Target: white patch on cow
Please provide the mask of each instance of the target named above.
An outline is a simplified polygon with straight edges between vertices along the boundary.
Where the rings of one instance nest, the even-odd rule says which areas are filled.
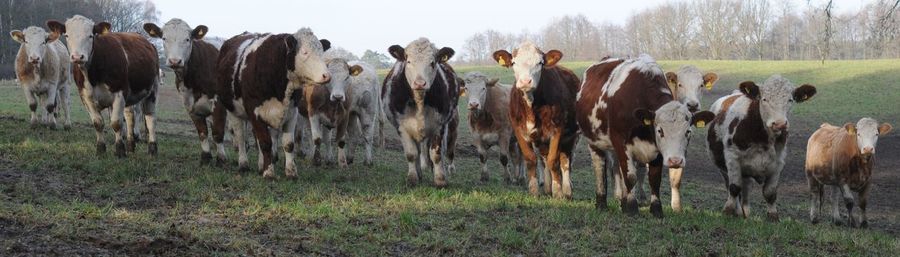
[[[685,104],[695,104],[699,107],[702,96],[701,92],[704,87],[704,80],[702,72],[696,67],[692,65],[686,65],[688,66],[683,66],[676,72],[677,78],[677,84],[675,88],[677,92],[676,95],[678,98],[677,100]]]
[[[512,60],[512,66],[515,77],[515,87],[528,95],[537,87],[542,75],[541,73],[544,65],[544,54],[532,41],[525,41],[517,48]],[[526,84],[523,82],[528,82],[530,79],[530,83]]]
[[[294,60],[295,70],[288,74],[288,78],[294,82],[301,85],[306,83],[319,84],[325,83],[331,78],[323,58],[324,54],[324,48],[321,42],[311,29],[303,27],[293,35],[298,42],[298,50]]]
[[[671,101],[655,111],[654,127],[657,147],[662,155],[664,165],[668,165],[669,158],[678,158],[682,160],[682,165],[686,163],[685,156],[685,152],[690,138],[692,113],[688,109],[686,105],[677,101]]]
[[[760,107],[760,114],[767,129],[773,134],[771,129],[773,124],[783,122],[788,125],[788,117],[793,105],[793,93],[795,89],[794,84],[779,75],[773,75],[767,79],[763,85],[759,86]]]
[[[632,70],[636,70],[643,74],[658,76],[663,74],[662,70],[652,57],[642,53],[638,58],[627,60],[618,66],[611,72],[610,77],[606,84],[602,87],[605,89],[605,94],[607,97],[611,97],[615,94],[630,75]]]
[[[193,29],[183,20],[177,18],[173,18],[165,24],[161,30],[163,34],[163,42],[166,59],[163,64],[170,65],[169,61],[181,61],[179,66],[186,65],[189,60],[192,50],[193,39],[192,37]]]
[[[95,23],[90,19],[80,15],[76,15],[65,22],[65,33],[67,45],[72,57],[83,57],[83,59],[79,59],[73,58],[72,61],[81,61],[86,62],[90,61],[91,55],[93,51],[93,43],[94,37],[93,30]]]
[[[273,125],[281,125],[284,117],[285,107],[281,101],[273,97],[266,101],[261,105],[254,109],[254,113],[257,117],[261,119],[267,123],[271,126],[276,127],[281,127]]]
[[[644,163],[648,163],[656,158],[659,152],[656,146],[653,142],[649,142],[645,141],[635,138],[632,143],[626,145],[626,151],[630,153],[634,158],[634,160]]]
[[[240,76],[238,75],[243,74],[244,69],[247,65],[246,61],[246,57],[251,53],[255,52],[271,35],[257,35],[257,36],[244,41],[241,44],[236,52],[237,56],[237,62],[235,62],[234,73],[234,78],[238,78],[233,81],[233,87],[238,83]]]

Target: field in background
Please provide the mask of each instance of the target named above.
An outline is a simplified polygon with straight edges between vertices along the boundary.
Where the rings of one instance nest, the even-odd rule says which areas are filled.
[[[823,224],[810,225],[806,217],[805,179],[801,178],[805,139],[822,122],[841,124],[866,116],[894,123],[900,119],[900,60],[834,61],[823,66],[816,62],[716,61],[660,62],[667,71],[689,63],[719,74],[721,79],[711,93],[705,93],[704,107],[745,80],[763,81],[770,75],[778,72],[797,84],[815,84],[820,92],[809,102],[795,106],[792,121],[791,152],[778,199],[783,222],[773,225],[762,220],[762,200],[756,187],[751,194],[752,218],[747,221],[720,216],[725,191],[704,150],[705,131],[699,131],[690,146],[683,195],[686,212],[677,214],[666,208],[666,218],[658,221],[644,211],[636,218],[624,217],[613,200],[609,214],[593,210],[593,176],[582,141],[573,166],[574,202],[531,197],[519,186],[502,184],[498,171],[487,184],[479,182],[479,163],[472,154],[467,121],[460,124],[458,171],[450,177],[451,187],[443,190],[432,188],[428,171],[421,187],[409,188],[404,183],[406,166],[396,144],[394,128],[385,128],[390,140],[388,150],[379,151],[373,169],[354,163],[349,170],[312,166],[305,160],[298,162],[299,181],[267,181],[255,174],[237,174],[234,163],[225,169],[199,166],[195,133],[169,80],[160,95],[160,156],[154,159],[147,156],[144,144],[126,160],[116,160],[111,153],[95,156],[93,134],[79,99],[73,97],[74,120],[80,124],[70,131],[27,128],[28,111],[21,90],[10,81],[0,82],[0,255],[33,254],[72,255],[153,253],[178,256],[214,253],[225,255],[515,255],[726,255],[862,255],[889,255],[900,250],[900,207],[894,197],[900,193],[900,156],[900,138],[896,132],[880,140],[878,164],[870,214],[874,228],[866,231]],[[512,83],[512,72],[498,66],[455,68],[461,74],[475,69]],[[591,62],[562,63],[580,76]],[[500,170],[495,158],[490,160],[491,170]],[[663,201],[668,204],[668,189],[663,188]],[[461,117],[467,117],[466,108],[460,108]]]

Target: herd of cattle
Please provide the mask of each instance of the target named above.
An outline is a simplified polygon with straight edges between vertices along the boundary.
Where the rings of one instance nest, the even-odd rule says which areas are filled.
[[[581,134],[589,147],[596,180],[596,208],[606,209],[608,171],[612,171],[615,195],[627,215],[636,214],[644,176],[650,181],[650,212],[659,218],[663,215],[659,194],[663,168],[668,168],[671,187],[671,208],[681,211],[679,187],[693,127],[708,127],[707,145],[714,164],[720,169],[729,195],[723,211],[736,216],[748,217],[748,188],[754,180],[761,185],[769,219],[777,220],[776,200],[780,174],[783,170],[791,106],[808,100],[817,93],[813,85],[798,86],[776,74],[763,83],[743,82],[733,94],[718,99],[708,111],[700,111],[701,90],[714,86],[719,76],[688,66],[666,74],[650,55],[627,59],[605,58],[587,69],[580,80],[571,70],[557,65],[564,54],[556,50],[545,52],[528,41],[512,51],[498,50],[492,56],[502,67],[513,68],[515,85],[506,85],[475,71],[459,77],[447,61],[455,54],[451,47],[438,48],[424,37],[403,46],[393,45],[387,49],[396,61],[379,88],[374,67],[330,54],[331,43],[304,27],[293,34],[244,33],[230,38],[220,48],[202,40],[209,29],[203,25],[192,28],[181,19],[172,19],[161,28],[151,23],[143,25],[147,34],[164,42],[166,65],[176,72],[176,86],[188,114],[195,126],[200,143],[202,165],[212,161],[211,142],[217,147],[216,163],[224,165],[226,158],[224,139],[229,130],[238,149],[238,170],[249,170],[247,129],[252,130],[259,153],[258,168],[265,178],[274,178],[278,148],[283,152],[285,176],[296,179],[295,155],[302,153],[303,131],[310,130],[314,163],[334,162],[332,143],[337,143],[337,164],[345,168],[352,160],[350,134],[361,133],[365,146],[365,165],[372,165],[373,146],[385,120],[398,131],[408,167],[407,183],[418,184],[423,170],[432,169],[435,187],[446,187],[453,169],[458,121],[457,102],[462,94],[468,98],[469,122],[481,164],[482,180],[489,179],[486,150],[498,145],[506,182],[524,182],[533,196],[543,192],[556,198],[572,198],[571,167],[573,152]],[[96,132],[96,152],[106,152],[102,111],[109,109],[109,123],[115,135],[115,153],[119,158],[136,149],[135,113],[144,117],[149,154],[157,154],[154,113],[161,79],[156,48],[144,37],[136,33],[110,32],[111,25],[76,15],[65,22],[47,21],[47,29],[32,27],[10,33],[21,45],[16,61],[16,73],[31,110],[31,125],[38,124],[38,111],[43,122],[56,126],[57,104],[63,107],[66,128],[70,127],[68,81],[73,79]],[[808,139],[806,169],[811,194],[810,217],[815,223],[825,184],[833,186],[842,192],[850,224],[856,224],[852,214],[854,198],[850,191],[857,191],[861,226],[867,226],[866,206],[877,138],[891,131],[891,125],[863,117],[857,124],[848,123],[842,127],[825,124]],[[835,219],[841,219],[835,204]]]

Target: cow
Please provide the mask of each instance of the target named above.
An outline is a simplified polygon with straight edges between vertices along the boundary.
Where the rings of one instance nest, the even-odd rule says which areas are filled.
[[[490,177],[487,166],[487,150],[495,145],[499,147],[500,154],[500,162],[504,169],[503,177],[508,184],[522,179],[522,160],[509,118],[509,104],[512,85],[500,84],[498,78],[489,79],[486,75],[479,72],[470,72],[463,75],[463,87],[466,92],[467,104],[469,112],[468,119],[473,136],[473,143],[477,150],[482,168],[481,181],[486,182]],[[508,165],[512,163],[512,170]]]
[[[391,45],[388,50],[396,62],[388,73],[382,85],[382,104],[386,119],[397,129],[408,165],[407,183],[412,186],[416,186],[421,178],[421,170],[431,166],[434,174],[433,180],[436,187],[441,188],[448,186],[448,174],[456,170],[453,162],[458,120],[457,105],[460,89],[456,74],[448,62],[455,52],[452,48],[444,47],[439,49],[425,37],[413,41],[404,48],[398,45]],[[444,166],[446,158],[446,174]]]
[[[320,146],[324,141],[327,150],[325,155],[328,162],[333,162],[333,152],[331,144],[337,141],[338,149],[338,165],[343,168],[348,166],[352,159],[347,153],[351,148],[352,144],[348,145],[348,134],[355,131],[357,125],[361,126],[364,134],[363,138],[366,148],[366,154],[365,165],[372,165],[372,147],[375,130],[375,122],[378,117],[380,106],[380,89],[377,85],[377,76],[373,67],[369,65],[358,61],[348,62],[346,59],[334,56],[335,51],[326,51],[325,56],[325,62],[332,77],[331,81],[323,85],[304,88],[303,100],[300,109],[300,113],[303,117],[308,119],[314,146],[313,160],[315,165],[320,165],[323,158]],[[334,140],[330,138],[332,129],[335,129]],[[301,132],[298,125],[298,139]]]
[[[513,129],[527,167],[528,184],[529,192],[536,197],[539,193],[536,175],[537,157],[535,153],[535,147],[544,161],[545,169],[550,175],[550,179],[545,179],[544,192],[551,194],[555,198],[571,199],[572,195],[570,172],[573,151],[578,139],[578,127],[575,120],[575,99],[581,83],[577,76],[570,70],[557,65],[563,54],[557,50],[551,50],[545,53],[532,42],[526,41],[511,53],[505,50],[495,51],[492,56],[500,66],[513,69],[515,76],[515,87],[511,90],[509,115]]]
[[[107,22],[96,23],[90,19],[77,14],[63,23],[53,20],[48,21],[47,25],[51,31],[51,41],[58,39],[60,35],[65,35],[70,54],[70,59],[73,64],[72,74],[82,100],[96,131],[96,151],[101,154],[107,150],[104,135],[104,125],[100,111],[110,108],[110,123],[115,135],[115,155],[120,158],[124,158],[127,152],[135,151],[134,125],[135,113],[133,109],[138,104],[144,117],[148,132],[147,138],[149,155],[154,156],[158,153],[155,129],[155,110],[159,85],[158,55],[154,46],[140,34],[123,32],[110,32],[111,24]],[[127,149],[123,138],[121,121],[124,115],[126,125]]]
[[[852,212],[854,201],[851,190],[857,193],[860,212],[859,225],[864,228],[868,227],[868,219],[866,211],[874,162],[875,147],[879,136],[884,136],[892,130],[892,125],[885,123],[879,125],[877,121],[871,118],[862,118],[856,124],[847,123],[841,127],[834,126],[827,123],[822,124],[818,130],[812,134],[808,141],[805,167],[805,171],[811,195],[810,202],[810,218],[813,223],[818,223],[818,212],[823,200],[824,186],[829,185],[833,187],[835,192],[839,189],[847,209],[847,225],[856,226],[856,221],[853,217]],[[833,218],[835,223],[840,223],[839,199],[835,193],[833,204]]]
[[[264,178],[272,179],[276,177],[273,161],[275,153],[274,143],[280,135],[285,159],[285,176],[290,179],[297,179],[294,161],[294,134],[298,116],[297,101],[304,85],[327,83],[332,78],[322,58],[323,52],[330,47],[330,42],[324,39],[319,40],[310,28],[302,28],[293,34],[270,34],[244,33],[228,39],[222,46],[217,63],[217,99],[227,112],[229,116],[236,117],[230,126],[239,145],[239,170],[246,170],[248,166],[243,136],[243,121],[249,121],[260,153],[258,167]],[[214,114],[214,130],[224,131],[226,118],[220,111]],[[215,138],[216,142],[221,146],[221,139]]]
[[[207,120],[213,113],[215,104],[215,86],[216,82],[215,69],[218,58],[218,48],[202,40],[208,31],[207,27],[203,25],[192,28],[184,21],[174,17],[161,28],[153,23],[145,23],[143,27],[150,37],[162,39],[165,50],[166,63],[174,72],[176,76],[175,83],[176,88],[181,95],[183,105],[195,126],[200,141],[201,151],[200,159],[201,165],[211,162],[210,144],[209,131]],[[223,161],[225,153],[222,151],[218,153],[218,160]]]
[[[18,83],[22,86],[28,104],[31,111],[30,125],[35,128],[38,124],[37,107],[41,108],[41,123],[49,124],[53,129],[58,127],[56,117],[59,113],[56,107],[60,106],[65,118],[64,129],[68,130],[71,126],[69,103],[69,81],[70,73],[69,53],[65,46],[44,29],[39,27],[32,26],[22,30],[14,30],[10,32],[11,37],[17,42],[21,44],[15,60],[15,70]]]
[[[606,164],[610,158],[617,158],[614,162],[618,164],[615,171],[622,180],[616,180],[617,188],[626,189],[618,195],[623,212],[631,216],[638,212],[638,205],[635,194],[637,164],[648,165],[651,194],[650,213],[658,218],[663,216],[659,195],[662,168],[680,169],[686,164],[685,153],[692,131],[691,126],[702,127],[714,117],[713,113],[705,111],[691,114],[689,106],[679,101],[668,86],[662,70],[651,56],[642,55],[633,59],[607,58],[586,69],[581,92],[577,95],[576,108],[578,124],[589,145],[596,181],[596,208],[606,209]],[[676,188],[673,193],[673,198],[679,197]],[[672,187],[677,188],[679,184],[675,183]]]
[[[749,187],[753,180],[762,185],[762,192],[767,204],[767,218],[771,221],[778,221],[778,215],[775,203],[777,198],[777,189],[787,153],[786,144],[789,133],[788,114],[795,103],[803,103],[816,94],[816,87],[807,84],[797,87],[787,79],[779,75],[773,75],[760,86],[751,81],[741,82],[738,92],[723,97],[714,102],[710,110],[717,115],[708,129],[707,144],[709,152],[725,181],[725,185],[729,193],[723,211],[727,215],[741,216],[745,218],[749,216],[748,203]]]

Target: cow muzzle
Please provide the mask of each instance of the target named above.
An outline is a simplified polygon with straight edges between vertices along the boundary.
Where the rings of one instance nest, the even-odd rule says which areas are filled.
[[[781,133],[786,132],[788,128],[788,123],[785,121],[775,121],[777,122],[773,122],[771,126],[770,126],[773,131],[780,134]]]
[[[183,65],[183,60],[178,58],[169,58],[167,61],[169,67],[174,69],[179,68]]]
[[[343,102],[345,97],[344,95],[336,94],[335,95],[331,95],[331,100],[337,102]]]
[[[479,103],[471,102],[469,103],[468,104],[468,109],[471,110],[478,110],[480,106],[480,104]]]
[[[684,162],[684,158],[680,157],[669,157],[666,162],[666,165],[670,168],[680,168],[683,166]]]
[[[76,64],[83,64],[85,59],[85,56],[82,54],[72,54],[70,57],[72,62]]]

